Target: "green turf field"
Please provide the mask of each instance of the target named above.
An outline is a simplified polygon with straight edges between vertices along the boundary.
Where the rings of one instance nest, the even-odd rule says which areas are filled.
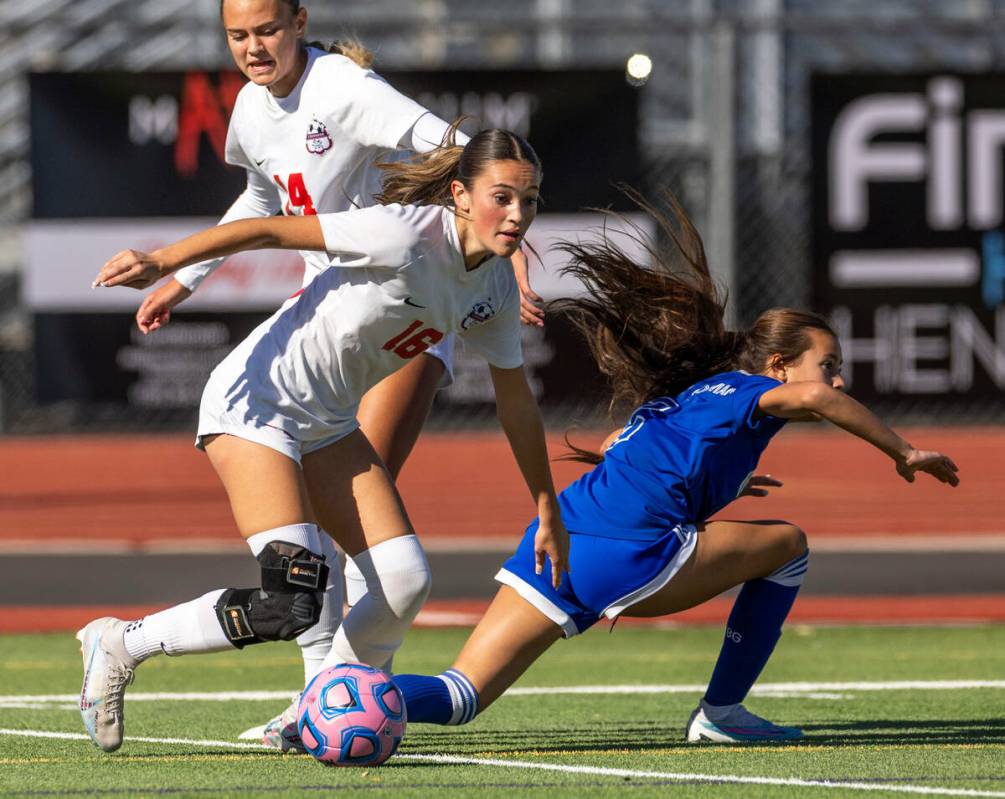
[[[276,754],[230,744],[241,730],[263,722],[286,704],[283,700],[136,699],[146,693],[281,691],[297,689],[301,670],[298,650],[292,645],[265,645],[240,653],[153,660],[141,666],[127,702],[127,739],[121,751],[107,756],[78,738],[28,737],[27,731],[82,734],[76,707],[65,695],[79,691],[78,645],[71,635],[0,636],[0,728],[22,732],[0,734],[0,796],[225,796],[244,797],[343,796],[446,797],[510,797],[534,794],[551,797],[798,797],[941,795],[1005,797],[1005,627],[943,628],[797,628],[788,631],[759,684],[770,693],[752,697],[747,706],[777,722],[802,726],[808,737],[797,745],[742,747],[685,745],[681,729],[708,675],[722,632],[711,629],[624,628],[599,630],[556,646],[519,684],[518,688],[577,686],[664,686],[660,690],[613,693],[523,692],[507,696],[466,728],[411,727],[398,755],[383,767],[357,770],[324,768],[306,756]],[[398,671],[438,672],[446,667],[467,633],[462,630],[418,630],[411,633],[396,663]],[[994,687],[883,686],[898,681],[997,681]],[[451,756],[472,762],[450,763],[435,756]],[[787,781],[783,784],[753,782],[751,778]]]

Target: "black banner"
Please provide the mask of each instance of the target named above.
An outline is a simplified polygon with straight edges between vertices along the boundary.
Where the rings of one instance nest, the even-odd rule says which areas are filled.
[[[221,216],[244,187],[244,171],[228,167],[223,160],[227,126],[243,78],[236,72],[194,73],[43,73],[30,75],[30,108],[35,218],[129,217],[146,216]],[[637,90],[627,84],[621,71],[514,71],[384,73],[394,86],[449,120],[464,113],[472,117],[474,126],[511,128],[529,139],[543,161],[546,180],[543,189],[546,210],[555,213],[609,205],[629,210],[624,200],[610,185],[615,181],[638,183]]]
[[[855,395],[866,400],[905,400],[938,401],[930,407],[975,400],[1001,401],[1005,380],[1005,262],[1003,160],[1005,145],[1005,75],[920,74],[916,75],[815,75],[812,81],[813,215],[814,305],[831,316],[843,340],[847,374]]]
[[[39,313],[34,316],[36,401],[46,403],[71,401],[87,406],[117,406],[119,422],[132,425],[155,421],[159,424],[190,424],[211,371],[227,353],[269,315],[266,313],[178,313],[169,325],[146,337],[136,329],[131,313]],[[580,336],[566,319],[550,319],[545,329],[523,327],[525,365],[528,378],[545,412],[554,409],[578,414],[578,418],[589,421],[604,409],[604,385]],[[482,417],[490,414],[495,401],[487,366],[481,357],[465,351],[459,342],[456,349],[454,384],[438,395],[434,413],[447,421],[458,414]]]
[[[221,216],[245,187],[244,172],[226,165],[223,159],[229,117],[243,80],[238,73],[166,73],[80,72],[30,74],[31,161],[33,174],[33,217],[38,218]]]

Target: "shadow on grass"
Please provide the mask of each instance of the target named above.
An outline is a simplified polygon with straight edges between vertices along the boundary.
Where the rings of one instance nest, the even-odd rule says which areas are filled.
[[[445,751],[458,755],[480,756],[569,752],[622,751],[626,752],[673,748],[691,749],[695,746],[683,741],[683,730],[670,726],[606,723],[601,725],[580,727],[535,728],[531,731],[517,729],[433,731],[417,727],[410,728],[405,751],[411,754],[432,754]],[[929,745],[1005,744],[1005,717],[1004,719],[839,721],[801,725],[806,737],[801,740],[778,742],[786,746],[825,747]],[[766,741],[748,744],[752,746],[772,745]]]
[[[1005,718],[992,719],[884,720],[833,722],[802,725],[807,741],[817,744],[886,745],[920,744],[929,745],[1005,744]]]

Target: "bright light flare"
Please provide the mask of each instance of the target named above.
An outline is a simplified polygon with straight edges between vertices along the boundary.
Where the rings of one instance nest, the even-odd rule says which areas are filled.
[[[629,57],[626,63],[626,78],[631,85],[636,86],[644,85],[649,79],[651,75],[653,66],[651,58],[647,55],[643,53],[635,53]]]

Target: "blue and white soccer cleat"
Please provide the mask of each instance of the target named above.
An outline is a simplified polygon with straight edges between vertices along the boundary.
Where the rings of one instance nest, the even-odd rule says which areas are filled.
[[[801,739],[804,733],[799,728],[776,725],[748,711],[741,705],[736,705],[725,718],[712,722],[705,713],[704,703],[701,703],[691,715],[686,728],[686,741],[691,742],[705,742],[728,743],[786,741]]]
[[[240,734],[239,739],[260,740],[266,747],[282,752],[306,753],[306,749],[301,740],[297,727],[298,711],[301,695],[297,693],[293,698],[291,704],[278,715],[262,726],[250,728]]]
[[[126,687],[132,682],[137,661],[128,654],[122,640],[122,632],[126,622],[110,617],[103,617],[93,621],[77,632],[76,638],[80,641],[84,672],[79,708],[85,728],[92,742],[103,751],[110,752],[117,750],[122,745],[124,722],[123,704]]]

